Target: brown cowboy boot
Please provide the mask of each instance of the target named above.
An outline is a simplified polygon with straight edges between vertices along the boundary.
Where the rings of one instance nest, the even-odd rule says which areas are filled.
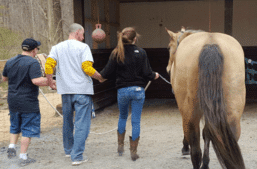
[[[139,137],[134,141],[133,141],[131,136],[129,136],[130,140],[130,148],[131,158],[134,162],[135,161],[140,157],[136,154],[137,152],[137,148],[139,140],[140,137]]]
[[[126,131],[125,129],[124,133],[120,134],[117,129],[118,141],[118,150],[119,156],[123,156],[122,155],[124,151],[124,140]]]

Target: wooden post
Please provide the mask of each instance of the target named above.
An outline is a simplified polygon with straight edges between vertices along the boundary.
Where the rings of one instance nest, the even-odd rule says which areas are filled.
[[[52,15],[53,7],[52,9],[53,5],[52,7],[53,3],[52,0],[48,0],[47,7],[48,11],[47,9],[47,13],[48,19],[47,17],[48,25],[48,36],[49,34],[48,39],[48,51],[52,50],[51,49],[52,43],[51,45],[52,40],[51,38],[53,26],[51,25],[53,25],[52,20]]]
[[[120,2],[117,0],[116,1],[116,22],[118,25],[117,30],[121,29],[120,28]]]
[[[96,27],[94,26],[97,24],[98,18],[98,12],[97,7],[98,9],[97,4],[98,6],[97,1],[98,0],[94,0],[92,1],[91,2],[91,11],[92,25],[92,31],[94,31]],[[93,42],[93,49],[97,49],[98,48],[98,44],[94,41]]]
[[[106,40],[106,48],[110,48],[110,22],[109,7],[109,1],[111,0],[105,0],[105,15],[106,19],[105,17],[106,22],[107,22],[105,26]]]
[[[232,35],[233,21],[233,0],[226,0],[224,1],[225,5],[225,13],[224,28],[224,32],[229,35]]]
[[[31,14],[32,24],[32,28],[33,38],[37,38],[35,32],[35,26],[34,13],[34,9],[33,5],[32,0],[30,0],[31,10]]]

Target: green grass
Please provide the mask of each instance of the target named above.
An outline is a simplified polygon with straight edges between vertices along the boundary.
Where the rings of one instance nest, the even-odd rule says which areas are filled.
[[[21,33],[12,31],[10,29],[6,28],[0,27],[0,60],[4,60],[9,59],[12,57],[13,57],[22,52],[21,45],[23,40],[29,37],[23,37]],[[40,51],[37,53],[46,53],[48,54],[49,50],[48,52],[47,41],[45,40],[41,40],[42,45],[40,47]],[[37,38],[36,40],[38,40]]]
[[[22,38],[19,34],[10,30],[6,28],[0,27],[0,60],[8,59],[21,52],[21,48]]]
[[[8,89],[8,82],[2,82],[0,85],[1,88],[5,91],[9,90]]]

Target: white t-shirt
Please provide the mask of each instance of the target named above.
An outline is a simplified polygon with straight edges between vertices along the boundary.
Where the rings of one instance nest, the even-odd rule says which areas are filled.
[[[57,93],[60,94],[87,94],[92,95],[94,94],[93,87],[93,82],[90,76],[89,76],[83,71],[82,67],[82,63],[85,61],[89,61],[94,62],[90,48],[88,45],[79,41],[73,40],[66,40],[52,47],[51,51],[48,57],[50,57],[54,59],[57,63],[56,68],[56,73]]]

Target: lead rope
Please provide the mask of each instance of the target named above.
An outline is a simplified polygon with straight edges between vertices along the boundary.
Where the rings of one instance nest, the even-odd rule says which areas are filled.
[[[100,133],[90,132],[90,134],[93,134],[100,135],[108,133],[118,129],[118,127],[115,128],[106,132]],[[171,84],[171,83],[162,76],[159,74],[159,78],[160,76],[166,83]],[[144,90],[146,91],[151,83],[151,81],[149,81]],[[131,113],[127,119],[129,119],[130,118],[132,114]]]
[[[113,131],[118,129],[118,127],[115,128],[106,132],[100,133],[90,132],[90,134],[94,134],[99,135],[106,134]],[[151,81],[149,81],[144,90],[146,91],[149,86],[151,83]],[[130,118],[132,114],[131,113],[127,119],[129,119]]]
[[[162,76],[159,74],[160,77],[167,83],[171,85],[171,83]]]
[[[40,93],[41,93],[50,105],[59,115],[59,116],[63,117],[58,111],[49,101],[46,97],[42,90],[39,88]]]
[[[39,90],[40,92],[51,106],[59,115],[59,116],[63,117],[58,111],[55,107],[54,109],[54,107],[48,100],[41,89],[39,87]],[[102,133],[89,132],[92,134],[100,135],[109,133],[113,131],[119,129],[117,127],[113,129]],[[171,84],[171,83],[159,74],[159,78],[160,76],[166,83]],[[151,82],[150,80],[144,89],[146,91],[151,83]],[[130,114],[128,118],[129,119],[130,118],[132,114]]]

